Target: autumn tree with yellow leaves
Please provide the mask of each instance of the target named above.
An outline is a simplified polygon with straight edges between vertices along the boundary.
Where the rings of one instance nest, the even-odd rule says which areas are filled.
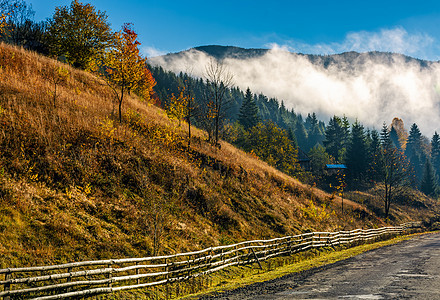
[[[6,22],[5,24],[6,15],[2,14],[0,16],[0,33],[1,35],[4,31],[4,29]]]
[[[178,120],[179,124],[179,126],[181,125],[181,121],[186,118],[187,114],[188,104],[188,96],[184,94],[184,89],[181,89],[178,96],[176,98],[176,95],[172,94],[168,101],[168,103],[166,109],[167,114],[169,118]]]
[[[104,12],[96,11],[94,6],[90,4],[83,4],[75,0],[68,6],[57,7],[53,17],[49,22],[48,32],[47,36],[50,54],[57,57],[63,57],[71,64],[76,67],[84,69],[88,69],[95,59],[97,59],[104,51],[110,47],[113,41],[113,34],[111,30],[110,25],[107,21],[107,16]]]
[[[116,33],[113,47],[105,53],[103,58],[99,63],[97,70],[114,92],[119,105],[119,121],[122,122],[122,105],[125,95],[133,92],[148,102],[153,91],[153,88],[156,83],[145,63],[147,59],[141,56],[138,47],[141,43],[137,41],[137,35],[132,28],[131,23],[127,23],[122,26],[122,30]]]

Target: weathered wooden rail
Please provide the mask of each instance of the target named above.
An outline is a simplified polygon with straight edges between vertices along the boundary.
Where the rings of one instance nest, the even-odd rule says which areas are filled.
[[[58,265],[16,268],[0,269],[0,295],[4,300],[15,299],[36,299],[43,300],[82,297],[125,290],[143,288],[181,281],[215,272],[224,268],[237,265],[256,263],[276,256],[292,254],[314,248],[320,248],[360,242],[366,242],[380,238],[389,237],[401,234],[406,229],[420,226],[420,223],[413,222],[394,227],[386,227],[375,229],[332,232],[315,232],[266,240],[247,241],[231,245],[212,247],[198,251],[162,256],[77,262]]]

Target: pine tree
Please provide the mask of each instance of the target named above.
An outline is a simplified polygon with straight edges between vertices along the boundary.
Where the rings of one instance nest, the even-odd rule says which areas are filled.
[[[260,121],[258,109],[253,96],[249,88],[249,86],[246,91],[245,97],[239,112],[238,122],[247,130],[248,130],[258,124]]]
[[[369,160],[368,158],[369,164],[369,179],[374,182],[378,182],[382,181],[383,169],[383,156],[379,134],[375,129],[371,133],[371,140],[369,148]]]
[[[296,138],[294,132],[290,126],[287,130],[287,135],[289,139],[290,141],[291,139],[292,144],[296,150],[298,147],[298,143]]]
[[[436,132],[435,132],[432,138],[431,143],[431,159],[433,168],[435,173],[438,175],[440,174],[440,137],[438,133]],[[440,182],[438,181],[437,182],[438,185]]]
[[[381,143],[383,149],[388,149],[392,148],[393,144],[391,139],[390,137],[390,133],[387,126],[385,122],[384,121],[380,135],[380,139]]]
[[[350,124],[347,117],[346,118],[345,114],[341,120],[341,124],[343,137],[343,141],[342,143],[343,147],[347,148],[349,144],[350,140]]]
[[[309,123],[308,140],[308,148],[310,149],[314,147],[318,144],[321,144],[323,140],[323,135],[320,129],[319,122],[316,117],[316,113],[312,113],[312,115],[309,114],[307,119]]]
[[[366,138],[363,125],[362,126],[357,120],[352,126],[351,140],[348,146],[346,158],[346,162],[350,176],[351,180],[355,179],[358,180],[362,178],[366,174],[367,168],[367,161],[368,163],[367,151]]]
[[[431,163],[429,159],[426,159],[423,176],[421,183],[420,190],[426,195],[431,196],[435,196],[437,192],[438,187],[437,186],[437,181],[435,173]]]
[[[341,152],[343,152],[344,146],[345,135],[344,131],[342,127],[342,123],[340,117],[335,116],[331,118],[325,132],[325,139],[323,142],[324,145],[328,154],[334,158],[336,162],[339,162],[342,157],[340,157]]]
[[[423,171],[423,163],[426,159],[422,148],[422,135],[417,125],[414,123],[411,127],[408,138],[405,151],[405,155],[414,169],[415,176],[418,183],[422,179]]]
[[[394,145],[398,150],[402,150],[402,148],[397,131],[396,130],[394,127],[391,127],[390,133],[390,137]]]
[[[307,133],[303,122],[299,119],[298,119],[295,125],[294,135],[295,135],[298,145],[301,148],[305,151],[307,151],[310,149],[307,149]]]

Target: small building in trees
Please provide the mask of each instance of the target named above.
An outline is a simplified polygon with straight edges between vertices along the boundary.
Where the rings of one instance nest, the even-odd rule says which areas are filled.
[[[310,171],[312,170],[311,165],[311,160],[307,154],[302,150],[298,147],[298,158],[297,158],[299,166],[305,171]]]
[[[326,166],[325,168],[328,174],[331,175],[335,174],[339,174],[346,171],[347,167],[345,164],[326,164]]]

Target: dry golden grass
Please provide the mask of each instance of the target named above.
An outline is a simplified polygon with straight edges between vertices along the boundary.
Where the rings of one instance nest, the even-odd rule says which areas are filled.
[[[384,223],[363,206],[344,200],[345,212],[342,217],[340,210],[340,199],[303,184],[224,142],[219,150],[205,142],[205,133],[193,127],[192,151],[186,151],[187,136],[184,127],[168,119],[164,111],[153,105],[141,101],[132,94],[123,102],[123,123],[118,123],[112,91],[101,80],[88,73],[21,49],[0,44],[0,268],[112,257],[147,256],[156,253],[171,253],[258,238],[269,238],[312,230],[332,230],[380,226]],[[53,100],[54,86],[54,74],[61,67],[69,72],[57,86],[56,107]],[[156,230],[159,243],[154,246],[153,235]]]

